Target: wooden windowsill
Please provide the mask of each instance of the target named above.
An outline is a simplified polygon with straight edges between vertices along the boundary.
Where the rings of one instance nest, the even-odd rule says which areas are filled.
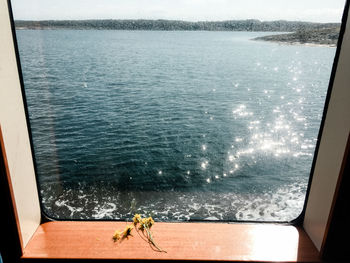
[[[22,259],[100,259],[145,260],[184,260],[207,261],[259,261],[268,262],[272,261],[293,262],[319,262],[319,254],[311,241],[302,228],[292,226],[268,224],[243,224],[213,223],[162,223],[158,222],[152,227],[154,238],[157,244],[168,252],[166,253],[155,252],[141,237],[134,229],[133,236],[118,242],[113,242],[112,237],[116,229],[122,230],[126,226],[126,222],[83,222],[57,221],[40,225],[24,250]]]

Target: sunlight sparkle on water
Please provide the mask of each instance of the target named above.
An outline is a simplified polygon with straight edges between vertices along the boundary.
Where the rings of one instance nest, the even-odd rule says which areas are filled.
[[[232,162],[235,160],[235,157],[232,155],[229,156],[229,161]]]
[[[235,116],[244,117],[248,116],[252,116],[253,114],[253,112],[249,112],[246,110],[246,106],[245,105],[241,105],[239,106],[234,110],[232,112]]]
[[[205,161],[201,163],[201,167],[202,169],[206,169],[209,162],[207,161]]]

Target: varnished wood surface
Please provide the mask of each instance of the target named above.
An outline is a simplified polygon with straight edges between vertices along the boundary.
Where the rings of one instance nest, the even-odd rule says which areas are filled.
[[[151,249],[148,243],[143,240],[135,230],[132,231],[133,236],[118,242],[113,242],[112,237],[116,228],[121,230],[128,224],[124,222],[81,222],[58,221],[41,224],[24,250],[23,258],[85,259],[128,259],[179,260],[209,261],[213,260],[228,261],[260,261],[267,262],[271,261],[292,262],[318,262],[318,252],[304,231],[292,226],[261,224],[196,223],[162,223],[158,222],[152,227],[154,239],[159,246],[168,252],[166,253],[157,252]]]

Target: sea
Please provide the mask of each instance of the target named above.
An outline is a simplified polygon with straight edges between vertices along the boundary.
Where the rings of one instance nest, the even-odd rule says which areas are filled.
[[[151,31],[85,30],[16,30],[34,152],[39,193],[43,211],[49,218],[76,220],[130,220],[135,212],[159,221],[249,221],[288,222],[298,217],[303,209],[315,149],[336,48],[313,45],[284,44],[252,40],[256,37],[274,34],[270,32]]]

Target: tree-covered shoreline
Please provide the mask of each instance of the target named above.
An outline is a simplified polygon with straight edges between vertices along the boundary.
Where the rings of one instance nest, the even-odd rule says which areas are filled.
[[[176,20],[153,20],[139,19],[135,20],[129,19],[122,20],[105,19],[101,20],[43,20],[39,21],[19,20],[15,21],[15,25],[17,29],[80,29],[115,30],[150,30],[173,31],[178,31],[182,30],[187,31],[255,31],[278,32],[294,32],[302,30],[314,30],[334,27],[338,27],[341,25],[337,23],[319,23],[292,21],[286,21],[282,20],[276,21],[263,21],[251,19],[243,20],[213,21],[203,21],[195,22]]]
[[[254,40],[259,40],[276,42],[293,44],[297,43],[302,44],[314,44],[319,45],[336,46],[338,39],[339,35],[340,27],[330,27],[332,28],[310,29],[297,30],[296,32],[287,34],[282,34],[272,35],[260,37],[255,38]]]

